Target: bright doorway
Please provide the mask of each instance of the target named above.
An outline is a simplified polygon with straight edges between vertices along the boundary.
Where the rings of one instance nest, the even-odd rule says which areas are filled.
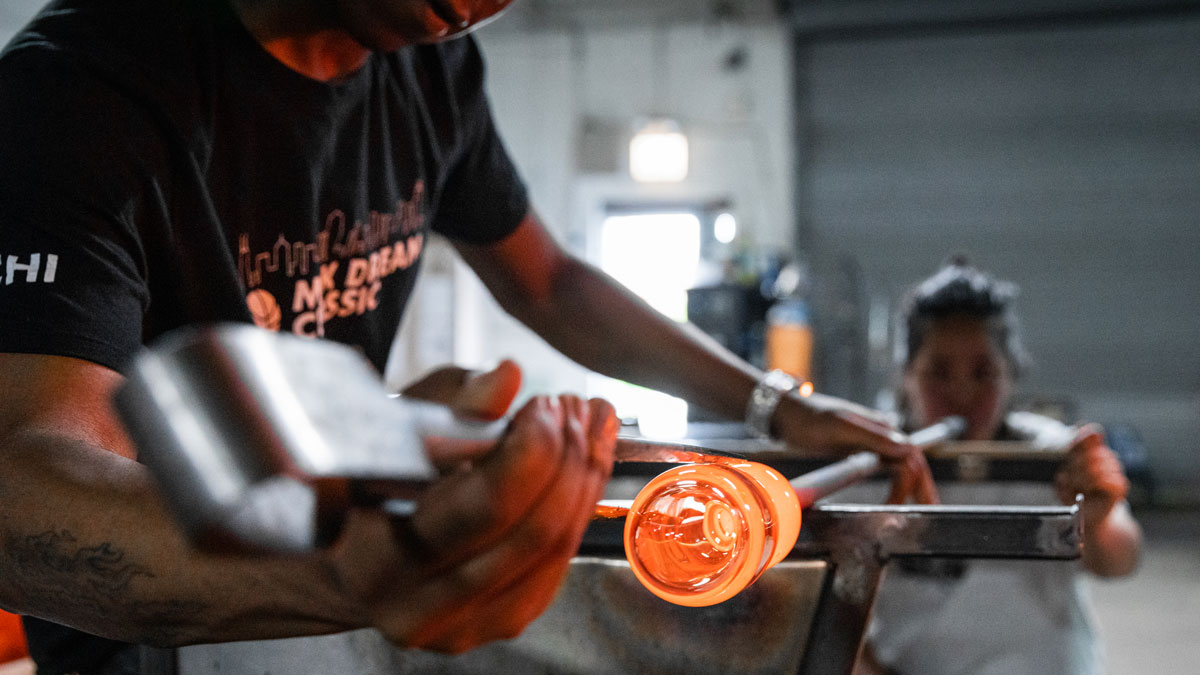
[[[699,209],[673,209],[669,210],[623,210],[609,213],[602,221],[599,242],[599,267],[670,319],[682,322],[687,321],[687,290],[695,285],[700,266],[703,228]],[[597,374],[588,376],[588,394],[610,400],[622,418],[636,418],[643,435],[656,438],[683,438],[687,432],[688,405],[682,399]]]

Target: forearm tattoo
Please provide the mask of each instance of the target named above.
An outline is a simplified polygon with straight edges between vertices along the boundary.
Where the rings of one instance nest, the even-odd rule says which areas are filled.
[[[36,534],[6,532],[4,536],[4,553],[2,565],[18,577],[22,592],[33,605],[48,608],[52,614],[70,608],[62,613],[86,624],[114,619],[118,614],[138,624],[151,627],[155,634],[149,641],[170,641],[174,633],[173,626],[204,610],[206,604],[195,601],[137,599],[130,588],[140,576],[148,579],[156,577],[147,565],[137,563],[122,549],[109,541],[87,546],[66,529],[54,529]]]

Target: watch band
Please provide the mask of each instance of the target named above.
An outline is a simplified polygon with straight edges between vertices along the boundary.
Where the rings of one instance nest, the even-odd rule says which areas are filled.
[[[764,375],[755,386],[747,403],[745,424],[749,432],[757,438],[772,438],[770,427],[772,416],[784,396],[799,387],[797,381],[781,370],[771,370]]]

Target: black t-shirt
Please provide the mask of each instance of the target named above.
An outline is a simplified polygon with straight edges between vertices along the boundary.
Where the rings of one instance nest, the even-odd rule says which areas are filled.
[[[496,134],[484,94],[481,56],[470,38],[373,57],[362,69],[336,84],[318,83],[289,69],[262,49],[223,0],[63,0],[55,3],[10,43],[0,60],[0,311],[4,317],[0,351],[46,353],[79,357],[117,368],[154,336],[182,324],[215,320],[253,320],[261,326],[358,344],[379,368],[383,365],[430,230],[470,243],[494,242],[510,234],[526,211],[526,193]]]
[[[382,370],[431,231],[468,244],[497,242],[515,229],[527,210],[527,195],[494,129],[483,88],[483,67],[477,47],[470,37],[371,57],[364,67],[338,83],[318,83],[287,68],[261,48],[224,0],[60,0],[51,4],[0,54],[0,317],[0,352],[51,354],[81,358],[120,370],[146,344],[164,332],[184,324],[232,320],[355,344]],[[77,661],[72,638],[55,637],[35,626],[29,636],[45,672],[96,671],[98,664]]]

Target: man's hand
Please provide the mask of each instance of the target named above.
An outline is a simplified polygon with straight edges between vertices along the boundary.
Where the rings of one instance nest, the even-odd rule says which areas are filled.
[[[611,406],[602,400],[563,396],[534,398],[517,413],[500,442],[466,464],[459,447],[441,457],[436,447],[430,449],[435,463],[456,468],[425,491],[411,520],[395,521],[376,511],[353,512],[332,552],[336,571],[346,589],[369,609],[373,623],[387,639],[398,645],[458,653],[493,640],[515,637],[552,602],[611,472],[618,421]]]
[[[522,378],[520,369],[513,361],[505,359],[490,371],[483,372],[473,371],[455,366],[448,366],[436,369],[405,388],[402,393],[406,396],[441,403],[448,406],[461,417],[485,420],[499,419],[505,414],[519,391]]]
[[[898,505],[911,499],[919,503],[931,504],[939,502],[936,488],[923,452],[909,443],[906,436],[891,425],[883,414],[839,398],[818,394],[802,397],[793,394],[784,398],[775,412],[776,426],[783,441],[794,447],[824,451],[839,455],[847,455],[865,450],[876,452],[893,470],[893,483],[887,502]]]

